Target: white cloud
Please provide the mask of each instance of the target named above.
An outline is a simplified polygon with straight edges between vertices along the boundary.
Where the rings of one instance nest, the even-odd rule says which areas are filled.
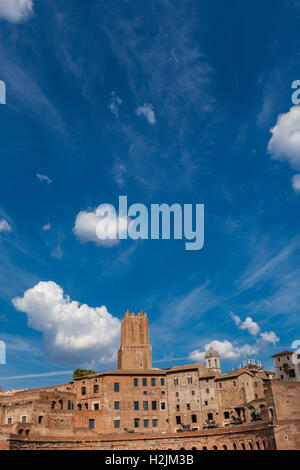
[[[51,184],[52,182],[52,181],[47,175],[43,175],[39,173],[36,174],[36,175],[39,180],[39,181],[44,182],[48,184]]]
[[[82,211],[78,213],[73,230],[77,238],[78,238],[83,242],[93,242],[100,246],[109,247],[113,246],[119,243],[119,238],[126,233],[129,219],[126,217],[118,217],[112,205],[105,204],[107,205],[100,205],[96,210],[88,212],[89,211]]]
[[[0,233],[3,232],[11,232],[12,230],[12,228],[8,222],[4,219],[3,219],[1,220],[0,221]]]
[[[197,362],[199,361],[203,361],[205,356],[205,352],[211,347],[219,353],[221,358],[226,359],[236,359],[243,356],[245,357],[251,355],[256,355],[258,351],[257,347],[252,345],[246,344],[240,347],[235,346],[230,342],[226,340],[222,341],[214,340],[209,343],[205,345],[205,351],[196,350],[190,353],[189,358]]]
[[[259,333],[260,329],[259,325],[255,322],[253,320],[251,317],[247,317],[243,323],[239,316],[232,314],[231,312],[231,315],[237,327],[242,330],[247,330],[251,335],[255,336]]]
[[[52,227],[50,223],[46,223],[48,224],[45,224],[42,228],[43,231],[50,231]]]
[[[275,333],[275,332],[272,331],[268,332],[267,331],[265,332],[260,333],[261,341],[272,343],[274,346],[277,342],[281,341],[280,340]]]
[[[156,122],[155,113],[154,113],[152,104],[146,103],[142,106],[139,106],[136,110],[136,114],[139,116],[144,116],[151,125],[154,125]]]
[[[247,330],[251,335],[256,336],[259,334],[260,338],[258,339],[256,343],[257,345],[263,342],[275,344],[281,340],[277,337],[277,336],[274,331],[267,332],[267,331],[259,333],[260,332],[260,328],[258,324],[257,323],[253,321],[251,317],[247,317],[244,322],[236,315],[234,315],[231,311],[231,316],[233,319],[237,327],[242,330]]]
[[[72,301],[69,296],[65,295],[63,289],[53,281],[39,283],[24,293],[23,297],[12,299],[13,304],[17,310],[26,313],[29,326],[43,333],[46,352],[48,357],[53,360],[80,365],[90,362],[95,364],[109,362],[115,359],[117,347],[119,343],[120,327],[120,321],[109,313],[105,306],[94,308],[76,301]]]
[[[15,23],[25,20],[30,17],[33,13],[33,0],[0,0],[0,17],[9,21]]]
[[[296,174],[298,175],[294,175],[294,177],[292,179],[292,186],[294,190],[296,193],[300,193],[300,174]]]
[[[119,116],[119,108],[122,103],[122,99],[118,96],[117,95],[115,91],[112,91],[111,94],[110,100],[108,106],[108,107],[112,113],[113,114],[117,117]]]
[[[276,125],[271,130],[272,136],[268,144],[268,152],[274,160],[285,161],[289,163],[292,169],[300,170],[300,106],[294,106],[287,113],[279,115]],[[300,184],[299,180],[300,178],[297,174],[293,179],[293,188],[297,191],[299,191]]]

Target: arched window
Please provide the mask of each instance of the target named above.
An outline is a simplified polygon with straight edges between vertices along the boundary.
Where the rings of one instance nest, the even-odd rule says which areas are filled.
[[[213,447],[213,450],[218,450],[217,446],[215,444]]]
[[[227,450],[227,445],[224,444],[223,446],[223,450]]]
[[[205,451],[207,451],[207,447],[205,446],[203,446],[202,450]]]
[[[58,401],[61,411],[63,408],[63,400],[60,399],[59,402]]]
[[[24,430],[23,429],[19,429],[18,431],[18,435],[21,436],[23,434]]]
[[[79,412],[80,411],[82,410],[82,404],[78,403],[80,404],[77,404],[77,408]]]
[[[266,445],[265,441],[262,441],[263,449],[266,450]]]
[[[233,446],[233,450],[237,450],[237,446],[234,442]]]
[[[260,450],[260,444],[258,440],[256,443],[256,445],[258,450]]]
[[[253,446],[251,442],[249,442],[249,449],[252,450],[253,450]]]
[[[196,447],[192,447],[191,451],[192,450],[197,450],[197,448]]]
[[[51,409],[55,409],[56,405],[56,403],[57,402],[53,401],[51,403]]]
[[[241,443],[241,448],[242,450],[246,450],[245,444],[243,443]]]
[[[82,387],[81,388],[81,395],[86,395],[86,387],[84,386]]]

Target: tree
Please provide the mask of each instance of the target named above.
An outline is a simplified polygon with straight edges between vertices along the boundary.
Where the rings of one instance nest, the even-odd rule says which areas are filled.
[[[77,378],[89,375],[97,374],[95,370],[90,370],[77,368],[73,373],[73,378]]]
[[[290,368],[289,364],[285,363],[284,363],[282,367],[286,374],[288,375],[289,373]]]

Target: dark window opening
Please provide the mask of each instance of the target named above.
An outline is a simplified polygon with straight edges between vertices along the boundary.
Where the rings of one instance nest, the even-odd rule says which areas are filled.
[[[89,419],[89,429],[94,429],[95,425],[95,420],[93,419]]]

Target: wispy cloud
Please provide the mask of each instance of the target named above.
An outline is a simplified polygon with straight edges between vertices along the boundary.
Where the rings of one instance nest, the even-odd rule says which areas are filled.
[[[11,226],[5,219],[1,219],[0,222],[0,233],[3,232],[8,232],[8,233],[12,231],[12,227]]]
[[[21,375],[6,377],[0,377],[0,381],[9,380],[14,380],[32,378],[36,378],[62,376],[71,375],[73,374],[73,370],[68,370],[64,371],[61,371],[44,373],[34,374]]]
[[[194,109],[197,113],[201,110],[207,110],[207,104],[213,103],[207,88],[212,70],[206,58],[199,48],[199,42],[196,38],[196,26],[195,15],[200,22],[199,13],[191,6],[174,4],[170,1],[158,4],[147,2],[148,19],[151,15],[151,23],[145,21],[138,8],[135,15],[124,17],[121,9],[111,9],[107,13],[109,28],[104,27],[114,53],[126,69],[130,86],[133,93],[139,102],[141,97],[148,97],[160,106],[160,112],[165,115],[170,123],[179,118],[181,123],[186,108]],[[150,34],[149,28],[157,31],[150,41],[140,34],[141,29],[146,29]]]
[[[53,181],[46,175],[42,175],[44,174],[37,173],[36,175],[40,182],[43,182],[47,184],[51,184]]]
[[[290,258],[294,252],[300,248],[300,239],[296,238],[289,242],[282,248],[272,253],[270,249],[266,249],[257,247],[257,254],[253,256],[250,266],[242,274],[237,283],[238,286],[241,291],[249,289],[262,281],[266,281],[274,276],[274,274],[279,267],[284,265]]]
[[[119,117],[119,110],[120,106],[122,103],[122,99],[117,95],[115,91],[112,91],[110,97],[110,99],[108,105],[109,110],[117,117]]]

